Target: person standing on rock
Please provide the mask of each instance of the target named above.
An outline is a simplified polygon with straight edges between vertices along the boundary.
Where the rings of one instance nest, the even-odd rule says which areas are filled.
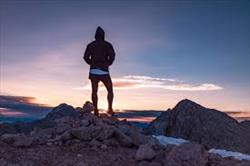
[[[110,67],[113,63],[115,59],[115,52],[111,43],[105,41],[105,34],[104,30],[100,27],[97,27],[95,35],[95,41],[92,42],[87,45],[83,58],[88,65],[90,65],[89,78],[91,80],[92,90],[92,101],[95,108],[94,113],[94,114],[98,116],[99,115],[98,110],[98,98],[97,94],[98,88],[98,83],[101,81],[104,85],[106,88],[108,92],[107,98],[108,102],[108,109],[107,113],[113,116],[114,114],[112,106],[113,100],[113,87],[112,82],[109,71],[109,65]]]

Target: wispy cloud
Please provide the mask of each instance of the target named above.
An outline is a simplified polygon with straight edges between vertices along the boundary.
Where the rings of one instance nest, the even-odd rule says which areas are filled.
[[[36,117],[40,117],[45,115],[51,108],[51,107],[41,104],[35,102],[36,99],[32,97],[20,96],[8,96],[0,95],[0,114],[6,116],[19,116]]]
[[[129,75],[127,76],[120,77],[114,78],[112,79],[114,88],[117,89],[125,89],[146,88],[159,88],[167,90],[180,91],[206,91],[220,90],[224,89],[220,86],[212,83],[192,84],[186,83],[182,81],[172,78],[160,78],[147,76]],[[72,89],[79,90],[90,90],[91,88],[89,83],[88,85],[81,87],[75,87]],[[100,90],[104,89],[103,85],[101,84]]]

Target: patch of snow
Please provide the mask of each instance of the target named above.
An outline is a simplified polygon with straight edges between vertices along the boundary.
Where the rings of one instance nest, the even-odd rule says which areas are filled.
[[[222,149],[211,149],[207,152],[217,154],[224,158],[227,157],[232,157],[239,160],[249,160],[250,162],[250,155],[244,154],[239,152],[235,152],[229,151]]]
[[[157,139],[159,142],[161,144],[165,146],[168,144],[180,145],[181,144],[186,142],[190,142],[187,140],[186,140],[179,138],[169,137],[161,135],[153,135],[153,137]]]
[[[245,154],[238,152],[229,151],[222,149],[211,149],[207,152],[217,154],[224,158],[227,157],[232,157],[239,160],[249,160],[250,162],[250,155]],[[179,138],[169,137],[162,135],[152,135],[153,137],[154,138],[158,140],[160,144],[164,145],[165,146],[169,144],[178,145],[188,142],[190,141],[183,139]]]

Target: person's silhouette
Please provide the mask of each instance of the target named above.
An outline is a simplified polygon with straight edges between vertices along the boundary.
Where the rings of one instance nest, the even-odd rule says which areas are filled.
[[[114,115],[113,108],[112,109],[113,97],[113,87],[112,82],[109,71],[109,66],[114,62],[115,56],[115,52],[111,43],[105,41],[105,34],[104,30],[100,27],[99,26],[96,30],[95,37],[95,41],[92,42],[87,45],[84,55],[84,59],[86,63],[90,65],[89,78],[91,80],[92,90],[92,101],[95,108],[94,114],[98,116],[98,95],[97,97],[98,85],[99,81],[103,82],[103,83],[106,88],[108,92],[107,98],[108,100],[108,109],[107,113]]]

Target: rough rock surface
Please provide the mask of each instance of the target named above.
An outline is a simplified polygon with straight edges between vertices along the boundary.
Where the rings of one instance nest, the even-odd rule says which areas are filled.
[[[16,147],[27,147],[31,146],[32,142],[32,139],[23,134],[5,134],[1,136],[1,141],[8,144],[11,144]]]
[[[153,159],[156,155],[155,151],[153,150],[149,144],[143,144],[145,145],[140,145],[139,148],[136,153],[135,158],[137,160],[149,160]]]
[[[51,112],[47,114],[46,119],[48,119],[52,120],[68,116],[73,117],[77,117],[79,116],[79,112],[75,111],[75,109],[71,106],[64,103],[62,104],[61,104],[53,109],[52,110]]]
[[[241,123],[240,122],[241,126],[245,127],[250,133],[250,120],[247,120],[243,121]]]
[[[206,166],[206,165],[208,161],[208,154],[204,147],[201,145],[193,143],[186,143],[177,147],[177,146],[173,148],[172,149],[169,153],[166,154],[166,157],[164,165],[169,166],[167,165],[176,166],[180,165],[185,166]]]
[[[230,117],[224,113],[213,109],[209,109],[202,106],[189,100],[185,99],[178,103],[172,110],[168,110],[164,112],[151,123],[145,130],[146,134],[163,135],[186,139],[192,141],[205,145],[206,148],[214,148],[225,149],[233,151],[237,151],[250,154],[250,132],[244,127],[234,119]]]
[[[182,166],[188,163],[197,164],[203,164],[217,166],[223,166],[224,163],[241,166],[249,164],[249,161],[242,161],[231,159],[225,159],[219,156],[212,154],[208,154],[204,147],[198,144],[192,144],[177,146],[173,145],[163,146],[155,139],[151,136],[144,135],[141,130],[132,125],[128,122],[119,120],[113,117],[103,116],[97,117],[87,111],[82,112],[83,108],[74,108],[65,104],[62,104],[52,110],[45,118],[35,122],[14,124],[8,124],[0,125],[0,130],[5,131],[0,134],[0,166],[7,166],[13,165],[18,166],[41,166],[45,165],[52,166],[66,166],[70,165],[81,166],[108,166],[113,165],[128,166],[163,166],[169,163],[178,166]],[[23,128],[27,127],[27,124],[31,126],[28,130]]]

